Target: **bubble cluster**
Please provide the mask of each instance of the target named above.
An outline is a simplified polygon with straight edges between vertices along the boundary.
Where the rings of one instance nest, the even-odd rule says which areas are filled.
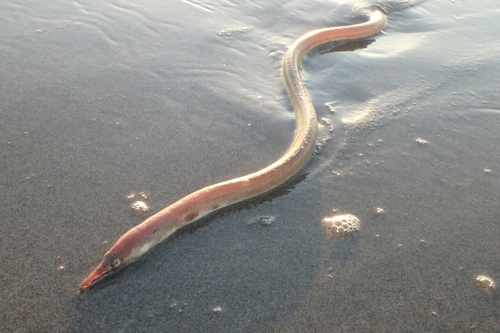
[[[127,201],[137,200],[130,205],[130,208],[137,214],[141,214],[145,213],[149,211],[149,207],[146,201],[149,197],[149,192],[145,191],[143,191],[136,194],[137,193],[132,193],[127,196]]]
[[[276,221],[276,216],[260,216],[262,217],[255,218],[249,221],[247,224],[251,224],[258,223],[264,226],[268,226],[272,224],[272,223]]]
[[[139,200],[131,204],[131,208],[135,213],[140,214],[147,212],[149,210],[149,206],[143,201]]]
[[[260,224],[265,226],[270,225],[276,220],[276,217],[274,216],[263,216],[259,218],[258,219],[258,220]]]
[[[478,275],[475,279],[475,283],[484,291],[489,294],[491,294],[494,288],[495,289],[496,288],[496,284],[494,280],[490,277],[485,275]]]
[[[324,117],[320,119],[320,123],[326,127],[331,132],[333,132],[334,127],[333,126],[332,120],[329,119],[325,117]]]
[[[229,37],[240,35],[240,34],[255,30],[255,28],[249,27],[242,27],[240,28],[236,28],[225,30],[221,30],[216,33],[220,36]]]
[[[352,233],[360,229],[360,220],[355,216],[351,214],[347,214],[343,215],[340,215],[329,217],[324,218],[322,224],[323,228],[327,235],[334,237],[344,236]]]

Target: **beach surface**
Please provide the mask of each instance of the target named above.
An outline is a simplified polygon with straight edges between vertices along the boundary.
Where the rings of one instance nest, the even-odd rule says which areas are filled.
[[[500,283],[500,98],[498,92],[500,85],[500,7],[492,1],[390,2],[377,3],[387,12],[388,23],[383,32],[360,43],[326,45],[309,53],[303,61],[302,74],[318,114],[320,130],[316,152],[303,171],[291,181],[268,194],[214,214],[180,231],[136,262],[82,294],[79,283],[96,267],[103,255],[123,233],[163,207],[204,186],[258,170],[277,160],[291,143],[296,122],[280,78],[281,59],[289,46],[301,35],[316,28],[359,22],[359,2],[292,1],[250,2],[199,0],[137,3],[123,0],[96,3],[53,1],[42,6],[38,1],[6,1],[0,4],[0,246],[0,332],[500,332],[500,292],[496,289],[480,288],[474,279],[483,274]],[[348,237],[331,237],[322,229],[322,219],[337,214],[353,214],[361,220],[361,229]],[[146,192],[149,210],[138,216],[129,206]]]

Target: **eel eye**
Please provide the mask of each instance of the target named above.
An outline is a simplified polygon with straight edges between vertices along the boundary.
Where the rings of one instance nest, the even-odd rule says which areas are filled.
[[[116,258],[114,259],[112,264],[113,268],[117,268],[121,263],[121,260],[118,258]]]

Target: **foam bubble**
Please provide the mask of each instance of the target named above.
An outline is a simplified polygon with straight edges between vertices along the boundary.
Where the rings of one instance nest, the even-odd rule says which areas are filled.
[[[139,200],[140,201],[137,201],[132,204],[131,203],[131,208],[135,213],[140,214],[147,212],[149,209],[148,205],[143,201]]]
[[[475,279],[475,283],[482,289],[489,294],[491,294],[494,288],[495,289],[496,288],[496,284],[494,280],[490,277],[485,275],[478,275]]]
[[[360,220],[355,216],[351,214],[346,214],[344,215],[340,215],[329,217],[324,218],[322,223],[324,231],[330,236],[335,237],[344,236],[352,233],[360,229]]]

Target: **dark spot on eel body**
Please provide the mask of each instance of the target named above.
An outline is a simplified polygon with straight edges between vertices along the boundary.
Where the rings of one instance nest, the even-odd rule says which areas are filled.
[[[191,212],[193,213],[189,213],[186,217],[185,221],[190,221],[196,218],[199,214],[198,212]]]

